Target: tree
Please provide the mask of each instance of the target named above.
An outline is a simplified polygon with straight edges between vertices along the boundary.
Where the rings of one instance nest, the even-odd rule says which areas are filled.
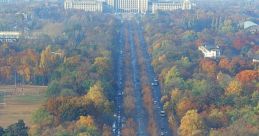
[[[103,131],[102,136],[112,136],[111,128],[109,126],[104,124],[103,127]]]
[[[232,80],[229,84],[225,90],[225,95],[238,95],[239,96],[240,95],[242,90],[242,86],[239,81],[235,80]]]
[[[242,84],[246,84],[258,81],[259,79],[259,71],[253,70],[244,70],[240,72],[236,75],[236,79],[242,83]]]
[[[226,70],[230,71],[231,67],[230,66],[230,61],[226,58],[221,58],[219,64],[218,63],[219,67],[220,68],[223,70]]]
[[[37,124],[41,126],[41,127],[52,124],[53,122],[53,118],[45,109],[41,108],[39,109],[32,114],[32,122],[35,124]]]
[[[18,122],[7,127],[7,129],[5,131],[5,135],[8,136],[28,136],[28,128],[25,124],[23,120],[19,120]]]
[[[75,123],[79,126],[90,127],[94,127],[95,129],[96,126],[94,120],[91,116],[80,116],[79,120]]]
[[[215,75],[217,71],[216,72],[217,68],[217,65],[215,61],[206,59],[202,59],[200,62],[200,67],[202,71],[206,73],[210,76],[215,76]]]
[[[46,94],[49,98],[50,97],[59,96],[61,89],[61,87],[58,81],[55,80],[53,81],[48,85],[48,88]]]
[[[99,135],[96,124],[95,125],[94,119],[90,116],[80,116],[79,120],[76,123],[79,133],[78,135],[81,136],[99,136]]]
[[[93,102],[94,102],[94,103],[97,107],[103,105],[107,99],[106,98],[103,93],[104,92],[103,88],[100,83],[97,83],[95,84],[91,87],[90,88],[88,92],[85,96],[85,99],[89,100]]]
[[[4,134],[5,133],[3,128],[1,126],[0,129],[0,136],[3,136]]]
[[[97,73],[101,74],[101,75],[105,73],[106,71],[107,73],[107,69],[108,70],[110,66],[110,62],[108,58],[104,57],[97,57],[96,59],[95,57],[94,65],[97,71]]]
[[[203,120],[197,112],[197,110],[189,110],[181,120],[181,123],[179,129],[179,135],[182,136],[202,136],[206,135],[206,131],[205,126]]]
[[[182,117],[188,110],[195,109],[196,107],[196,106],[191,100],[187,98],[182,98],[184,99],[181,99],[179,103],[178,102],[176,110],[178,115],[178,116]]]
[[[136,131],[137,127],[136,129],[136,124],[132,118],[129,118],[126,122],[125,126],[122,130],[122,136],[136,136]]]

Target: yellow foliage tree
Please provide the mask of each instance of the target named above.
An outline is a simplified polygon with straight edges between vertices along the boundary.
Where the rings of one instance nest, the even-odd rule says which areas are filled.
[[[94,102],[94,103],[96,106],[101,105],[104,103],[105,97],[103,93],[103,89],[100,84],[101,83],[98,83],[94,85],[95,86],[90,87],[89,91],[85,97],[86,99],[91,101]]]
[[[91,127],[95,128],[96,127],[95,124],[94,119],[90,116],[80,116],[80,119],[76,122],[77,126]]]
[[[242,90],[242,86],[240,82],[236,80],[232,80],[229,84],[225,90],[225,95],[231,95],[235,94],[239,96]]]
[[[181,123],[179,129],[179,135],[182,136],[202,136],[206,135],[206,130],[202,119],[197,112],[197,110],[189,110],[181,120]]]
[[[99,82],[97,83],[91,87],[90,88],[88,92],[84,97],[85,101],[90,101],[94,103],[92,104],[96,105],[94,106],[100,109],[105,110],[107,112],[111,112],[111,107],[110,107],[111,105],[109,101],[106,97],[103,92],[104,92],[104,91],[100,83]]]
[[[39,64],[40,68],[41,68],[45,70],[46,70],[48,66],[48,62],[50,59],[51,53],[51,49],[49,45],[46,49],[41,52],[40,59],[40,66]]]

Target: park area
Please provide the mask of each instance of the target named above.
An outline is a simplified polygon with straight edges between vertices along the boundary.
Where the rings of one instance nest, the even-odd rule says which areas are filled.
[[[27,125],[30,125],[31,114],[40,107],[42,103],[45,99],[45,92],[47,88],[46,86],[28,86],[30,85],[17,86],[15,90],[15,88],[15,86],[0,86],[0,126],[5,127],[9,126],[9,125],[14,123],[21,119],[25,121]]]

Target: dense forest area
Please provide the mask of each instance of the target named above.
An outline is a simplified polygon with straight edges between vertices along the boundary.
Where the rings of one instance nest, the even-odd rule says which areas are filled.
[[[161,122],[157,116],[161,117],[161,112],[165,111],[161,118],[168,120],[173,135],[186,136],[257,136],[259,132],[259,62],[253,62],[254,57],[259,56],[259,33],[245,30],[243,25],[244,21],[252,21],[258,24],[259,20],[258,15],[259,9],[252,11],[244,11],[246,8],[236,8],[233,4],[231,8],[221,7],[215,8],[207,6],[189,11],[177,10],[173,12],[139,15],[128,15],[124,21],[121,14],[117,15],[96,13],[86,13],[82,11],[65,11],[57,6],[47,6],[43,4],[30,6],[20,5],[15,8],[0,8],[0,31],[11,30],[22,31],[23,35],[18,41],[9,43],[0,41],[0,85],[25,85],[48,86],[45,95],[46,99],[40,108],[32,114],[30,126],[21,120],[5,128],[0,127],[0,136],[20,135],[25,136],[29,135],[36,136],[110,136],[121,131],[122,136],[134,136],[139,134],[139,123],[146,123],[147,134],[153,136],[159,135],[162,131]],[[214,58],[205,58],[198,47],[209,45],[219,48],[221,52],[220,57]],[[154,91],[155,86],[161,89],[162,97],[161,102],[164,106],[157,109],[158,104]],[[116,114],[116,100],[118,96],[122,97],[121,106],[122,117]],[[156,78],[151,77],[148,59],[151,56]],[[144,112],[143,122],[138,122],[137,116],[139,111]],[[122,127],[114,125],[116,118],[122,118]],[[122,57],[122,65],[118,65],[119,53]],[[122,79],[115,79],[121,69]],[[122,89],[118,91],[118,82],[120,82]],[[141,36],[144,29],[144,38]],[[123,48],[118,48],[119,43]],[[146,53],[146,44],[148,49]]]
[[[116,42],[117,31],[120,26],[119,22],[114,16],[97,14],[86,14],[80,11],[73,14],[60,14],[59,18],[53,18],[45,13],[40,14],[41,9],[35,9],[34,14],[34,20],[37,20],[32,29],[30,38],[23,37],[18,42],[12,43],[1,43],[0,48],[0,74],[1,84],[13,84],[17,81],[17,84],[44,85],[49,85],[46,94],[47,99],[43,106],[32,115],[32,124],[29,129],[27,128],[29,134],[34,136],[39,135],[43,136],[56,135],[110,135],[111,131],[110,127],[112,123],[114,106],[113,101],[115,93],[114,76],[111,75],[115,72],[114,66],[117,40]],[[14,129],[9,133],[15,133],[23,131],[10,126],[5,129],[1,129],[1,132],[8,136],[9,129]],[[20,121],[12,126],[18,126],[22,123],[25,128],[24,122]],[[45,14],[45,18],[41,17]]]
[[[245,136],[258,135],[259,131],[258,117],[259,113],[259,78],[258,63],[252,61],[254,55],[259,55],[259,40],[258,42],[259,33],[251,33],[243,29],[242,23],[246,20],[247,16],[239,13],[232,9],[227,9],[220,11],[210,11],[199,9],[191,13],[187,12],[162,13],[151,16],[144,17],[142,24],[144,25],[146,40],[149,46],[149,51],[153,59],[152,63],[159,77],[163,92],[163,96],[161,100],[164,109],[168,115],[168,120],[174,133],[182,136],[195,135],[208,135],[212,136],[227,135],[240,135]],[[206,44],[210,44],[221,47],[221,57],[216,59],[204,58],[202,53],[198,49],[198,47]],[[258,18],[249,17],[253,21],[258,21]]]

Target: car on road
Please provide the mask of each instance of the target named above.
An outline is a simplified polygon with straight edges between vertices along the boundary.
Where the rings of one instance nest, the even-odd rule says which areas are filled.
[[[156,78],[154,78],[154,82],[158,82],[158,79]]]
[[[158,86],[158,82],[152,82],[151,85],[154,86]]]
[[[157,101],[155,100],[153,101],[156,106],[157,102]]]
[[[160,133],[160,136],[165,136],[165,134],[162,130]]]
[[[163,117],[165,117],[165,111],[163,110],[160,111],[160,116]]]
[[[115,133],[116,129],[116,123],[114,121],[112,128],[113,133]]]

